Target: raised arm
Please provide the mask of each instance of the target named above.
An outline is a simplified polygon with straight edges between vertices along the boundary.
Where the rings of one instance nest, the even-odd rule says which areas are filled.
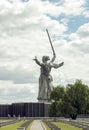
[[[53,57],[50,61],[50,63],[53,63],[54,62],[56,57],[55,53],[54,53]]]
[[[59,63],[61,64],[53,64],[52,67],[56,69],[64,65],[64,62]]]
[[[38,60],[36,56],[35,57],[33,60],[40,66],[42,65],[39,60]]]
[[[50,61],[50,63],[54,62],[56,57],[55,51],[53,47],[52,43],[48,30],[46,28],[46,30],[49,40],[52,50],[53,54],[53,57]]]

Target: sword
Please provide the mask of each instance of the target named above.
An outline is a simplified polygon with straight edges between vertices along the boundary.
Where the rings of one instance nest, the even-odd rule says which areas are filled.
[[[53,54],[53,56],[56,56],[52,43],[48,30],[46,28],[46,30],[49,40],[52,50]]]

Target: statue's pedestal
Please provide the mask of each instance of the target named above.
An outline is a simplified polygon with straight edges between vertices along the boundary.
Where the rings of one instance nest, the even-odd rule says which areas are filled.
[[[38,104],[43,103],[44,107],[44,117],[49,117],[49,112],[48,114],[49,107],[51,103],[51,102],[46,101],[42,100],[44,101],[40,100],[39,99]]]
[[[51,103],[49,102],[45,102],[44,105],[44,117],[49,117],[49,112],[48,114],[49,107]]]

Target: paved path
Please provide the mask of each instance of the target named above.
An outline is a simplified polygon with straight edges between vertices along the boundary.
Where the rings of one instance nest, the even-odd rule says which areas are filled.
[[[42,120],[34,120],[34,122],[33,122],[31,127],[30,130],[46,130],[45,126],[44,125],[41,121]]]

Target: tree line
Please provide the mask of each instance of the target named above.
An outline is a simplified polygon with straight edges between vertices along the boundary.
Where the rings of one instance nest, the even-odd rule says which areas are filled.
[[[76,119],[77,115],[80,114],[89,114],[89,89],[88,85],[84,84],[83,84],[81,80],[76,80],[75,83],[71,84],[67,84],[67,86],[65,87],[60,85],[56,87],[54,87],[50,95],[50,98],[52,102],[49,108],[49,116],[55,117],[64,116],[69,116],[73,119]]]

